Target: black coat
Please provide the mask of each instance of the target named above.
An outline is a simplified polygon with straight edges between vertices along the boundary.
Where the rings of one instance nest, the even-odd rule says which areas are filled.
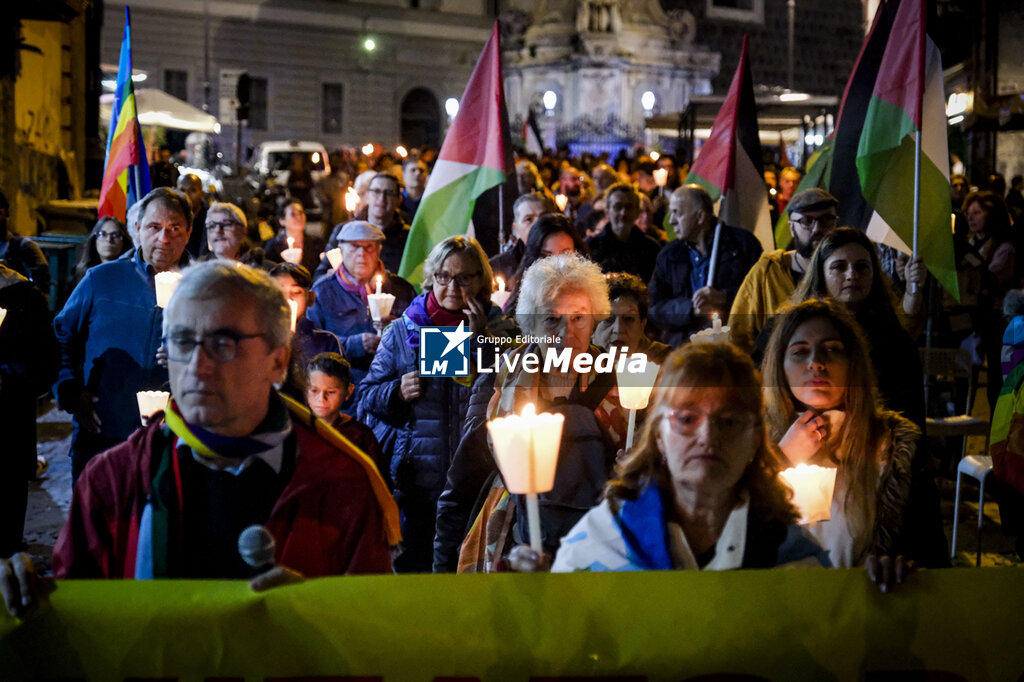
[[[692,245],[680,238],[668,243],[658,256],[649,285],[650,306],[648,319],[661,333],[661,340],[672,346],[677,346],[688,340],[690,335],[707,326],[707,322],[694,316],[692,300],[694,291],[690,283],[691,266],[690,255]],[[721,230],[718,259],[714,288],[725,293],[727,301],[723,312],[728,312],[739,288],[750,269],[762,254],[761,244],[750,231],[723,225]]]

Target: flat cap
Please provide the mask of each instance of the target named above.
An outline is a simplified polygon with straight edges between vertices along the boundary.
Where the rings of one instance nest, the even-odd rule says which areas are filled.
[[[809,188],[795,194],[790,200],[786,207],[787,214],[791,214],[794,212],[802,212],[823,210],[832,207],[838,207],[838,200],[831,193],[819,188]]]
[[[383,242],[386,238],[384,232],[378,227],[369,222],[360,220],[356,220],[345,224],[338,236],[338,242],[367,241],[374,241]]]

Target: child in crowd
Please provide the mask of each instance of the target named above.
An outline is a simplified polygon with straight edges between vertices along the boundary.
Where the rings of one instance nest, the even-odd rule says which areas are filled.
[[[306,308],[315,300],[315,294],[311,292],[312,278],[309,272],[304,266],[290,263],[282,263],[275,266],[269,273],[283,291],[287,300],[295,303],[296,319],[291,347],[292,353],[285,390],[299,400],[303,399],[305,391],[306,365],[312,358],[322,353],[342,353],[342,348],[338,337],[329,331],[315,328],[312,321],[305,317]]]
[[[372,459],[390,487],[389,468],[384,460],[382,450],[372,430],[367,426],[350,415],[341,412],[342,404],[351,397],[355,387],[351,381],[351,368],[349,362],[337,352],[327,352],[316,355],[306,366],[306,401],[314,415],[331,426],[365,453]]]

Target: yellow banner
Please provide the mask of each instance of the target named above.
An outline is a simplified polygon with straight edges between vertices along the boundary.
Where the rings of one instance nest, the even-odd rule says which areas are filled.
[[[583,679],[684,680],[708,674],[748,674],[771,680],[832,680],[901,679],[910,671],[946,672],[967,680],[1018,680],[1024,673],[1024,570],[1014,568],[920,571],[893,594],[881,594],[860,570],[811,569],[714,573],[669,572],[659,573],[349,577],[314,580],[262,594],[251,593],[244,582],[170,581],[74,581],[61,583],[48,609],[22,623],[0,615],[0,679],[124,680],[129,678],[262,680],[267,679],[352,679],[399,681]]]

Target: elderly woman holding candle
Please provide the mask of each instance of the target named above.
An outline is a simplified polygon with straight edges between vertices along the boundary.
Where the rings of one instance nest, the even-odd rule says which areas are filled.
[[[511,321],[490,301],[492,274],[488,260],[477,240],[459,235],[440,242],[430,253],[424,265],[424,293],[416,297],[400,317],[386,328],[368,373],[362,383],[359,417],[370,424],[391,458],[391,475],[402,516],[402,534],[407,549],[394,563],[398,572],[430,572],[437,499],[462,432],[471,392],[472,378],[419,377],[420,327],[463,327],[469,334],[471,371],[475,370],[477,349],[491,344],[494,337],[512,338],[517,331]]]
[[[509,497],[499,476],[486,430],[486,421],[521,412],[530,404],[538,411],[564,414],[558,469],[553,490],[540,496],[542,544],[553,553],[558,541],[586,511],[596,504],[626,435],[627,416],[610,393],[616,382],[615,373],[576,373],[571,365],[553,366],[550,371],[528,371],[526,360],[538,356],[542,365],[548,354],[568,351],[573,358],[586,352],[596,357],[602,350],[589,342],[596,323],[609,315],[608,289],[599,267],[576,253],[540,259],[523,275],[515,318],[532,341],[505,353],[497,375],[482,375],[474,387],[463,437],[448,473],[448,479],[438,504],[434,560],[434,572],[494,570],[496,563],[516,541],[526,541],[525,501],[519,496]],[[474,518],[473,530],[467,539],[465,532]]]
[[[776,476],[781,468],[779,453],[768,441],[763,411],[760,381],[749,357],[730,344],[690,344],[672,353],[665,362],[639,443],[617,467],[617,477],[608,484],[604,500],[581,519],[562,540],[552,567],[552,571],[685,569],[718,570],[771,567],[788,564],[816,566],[829,564],[822,550],[795,525],[797,514]]]
[[[829,520],[808,524],[807,529],[829,553],[832,564],[841,567],[865,565],[872,579],[885,589],[902,581],[914,552],[912,543],[919,532],[912,521],[919,516],[908,511],[912,480],[911,465],[921,430],[904,417],[880,407],[866,341],[850,313],[837,301],[812,299],[799,304],[777,318],[764,361],[764,386],[767,417],[771,435],[791,465],[807,463],[838,467]]]

